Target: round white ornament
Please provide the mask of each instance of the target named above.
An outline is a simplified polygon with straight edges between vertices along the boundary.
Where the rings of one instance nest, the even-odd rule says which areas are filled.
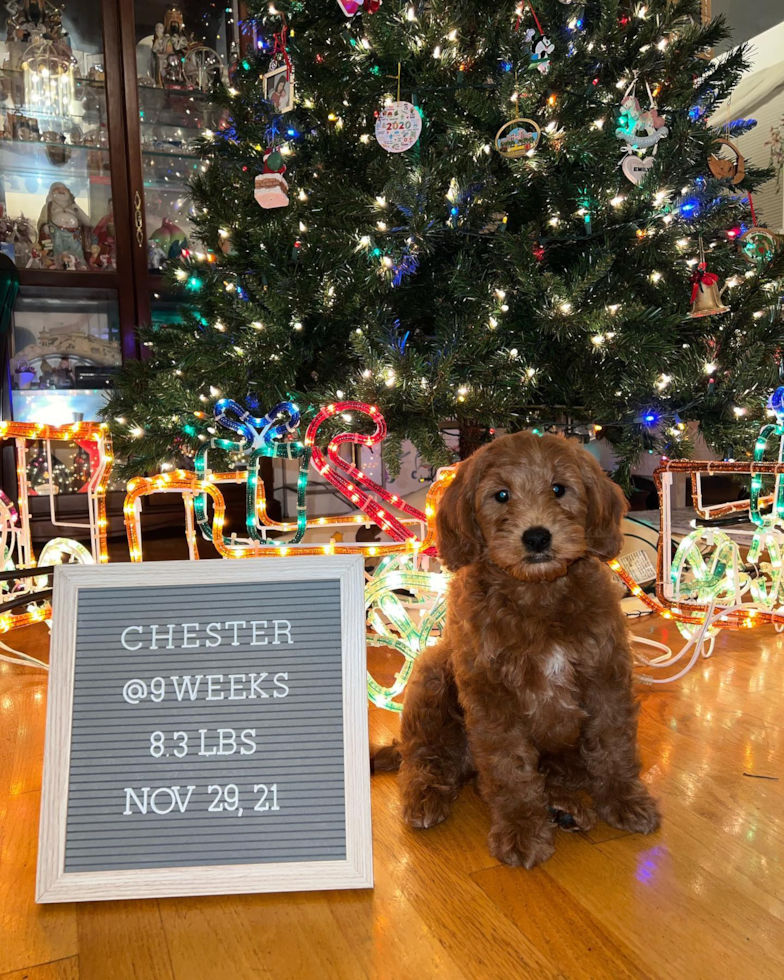
[[[411,103],[404,101],[398,101],[387,104],[380,113],[376,121],[375,132],[377,141],[387,152],[394,153],[404,152],[414,146],[420,136],[422,128],[422,118],[417,108]]]

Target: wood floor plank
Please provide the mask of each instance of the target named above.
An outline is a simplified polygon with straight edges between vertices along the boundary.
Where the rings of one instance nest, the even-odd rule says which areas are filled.
[[[21,668],[0,661],[0,785],[6,790],[0,794],[0,820],[5,805],[12,799],[24,793],[40,791],[41,769],[45,723],[47,675],[44,671]]]
[[[78,956],[64,959],[0,975],[0,980],[80,980]]]
[[[575,836],[559,842],[556,853],[543,870],[590,913],[608,935],[620,938],[654,977],[745,977],[766,980],[784,976],[781,921],[740,893],[729,878],[708,873],[688,856],[677,853],[677,837],[670,843],[666,819],[661,832],[648,838],[633,835],[603,844],[586,846]],[[524,881],[518,876],[518,887],[524,887]]]
[[[401,977],[414,977],[418,980],[459,980],[466,975],[446,950],[440,940],[401,892],[389,881],[384,870],[376,879],[376,886],[371,896],[358,892],[335,893],[326,897],[337,926],[365,966],[368,976],[374,980],[397,980]]]
[[[80,961],[80,980],[107,980],[107,963],[111,963],[111,980],[174,980],[169,955],[157,900],[78,903],[76,907]]]
[[[412,904],[426,925],[439,939],[467,977],[483,978],[493,976],[537,979],[557,976],[553,966],[510,922],[470,877],[472,872],[497,863],[487,854],[485,835],[461,833],[471,816],[471,807],[481,808],[481,802],[467,800],[462,808],[458,805],[452,817],[444,823],[427,831],[414,831],[398,822],[375,827],[374,843],[389,880]],[[387,773],[376,780],[373,792],[390,808],[397,808],[397,790],[393,779]]]
[[[74,956],[78,951],[75,910],[72,905],[36,906],[34,902],[40,794],[35,791],[8,798],[3,824],[3,833],[0,845],[0,944],[0,975],[28,967]]]
[[[631,951],[621,939],[606,932],[600,922],[576,900],[572,892],[563,888],[547,874],[546,868],[539,868],[524,875],[502,866],[475,872],[471,877],[526,937],[555,965],[562,975],[573,980],[624,980],[649,977],[642,960]]]
[[[196,899],[169,899],[161,901],[161,915],[167,938],[175,980],[223,980],[227,975],[227,964],[231,964],[231,980],[255,980],[268,977],[277,980],[293,980],[306,977],[343,978],[351,980],[368,976],[342,933],[337,929],[329,908],[319,894],[305,895],[258,895]]]

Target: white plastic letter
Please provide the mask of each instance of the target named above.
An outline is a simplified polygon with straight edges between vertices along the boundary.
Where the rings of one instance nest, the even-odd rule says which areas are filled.
[[[121,644],[126,650],[133,651],[139,650],[142,646],[141,641],[135,645],[129,645],[126,641],[126,635],[133,630],[143,633],[143,626],[129,626],[121,633]]]

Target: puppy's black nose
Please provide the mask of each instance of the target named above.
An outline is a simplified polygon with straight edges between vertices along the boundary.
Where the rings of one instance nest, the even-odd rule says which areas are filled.
[[[552,539],[550,531],[546,528],[541,526],[537,526],[528,529],[523,533],[522,538],[524,544],[531,552],[540,553],[546,550],[550,544]]]

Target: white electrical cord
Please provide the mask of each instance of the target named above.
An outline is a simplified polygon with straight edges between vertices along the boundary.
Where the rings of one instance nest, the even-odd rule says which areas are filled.
[[[688,664],[677,673],[666,678],[647,675],[639,675],[638,680],[644,684],[657,684],[675,682],[689,672],[700,657],[707,658],[712,655],[716,636],[706,636],[707,631],[718,621],[739,610],[749,611],[749,604],[739,604],[714,611],[715,597],[709,603],[703,623],[677,654],[673,654],[671,648],[661,643],[643,638],[633,636],[632,641],[663,650],[662,656],[649,659],[637,652],[637,659],[645,666],[658,669],[670,667],[682,659],[693,646],[694,650]]]
[[[0,661],[6,662],[17,665],[38,669],[49,670],[48,664],[23,652],[12,648],[0,641],[0,649],[14,656],[8,656],[4,654],[0,653]]]

